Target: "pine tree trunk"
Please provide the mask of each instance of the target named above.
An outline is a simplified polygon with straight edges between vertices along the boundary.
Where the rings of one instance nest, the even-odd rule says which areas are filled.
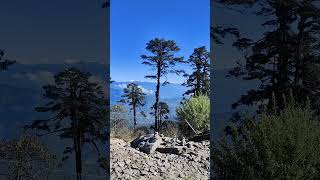
[[[76,166],[76,168],[77,180],[82,180],[82,160],[81,153],[82,155],[81,150],[81,143],[80,136],[76,136],[78,137],[74,138],[75,150]]]
[[[161,69],[160,65],[158,65],[157,72],[157,79],[156,94],[155,110],[155,132],[158,132],[159,131],[158,122],[158,112],[159,104],[160,88],[160,69],[161,71],[160,67]]]
[[[162,132],[162,119],[160,115],[159,120],[159,131]]]
[[[277,2],[279,3],[278,7],[279,6],[276,10],[276,14],[278,18],[279,24],[279,29],[278,27],[279,33],[279,55],[278,70],[279,74],[277,83],[279,91],[277,96],[279,96],[278,103],[280,109],[284,109],[284,103],[282,99],[282,94],[284,94],[288,87],[289,83],[289,74],[288,70],[289,62],[289,58],[290,58],[288,50],[288,40],[289,28],[287,20],[288,13],[288,9],[281,3],[283,2]]]
[[[136,108],[137,107],[133,106],[134,120],[134,129],[135,129],[137,124],[136,117]]]
[[[21,176],[22,176],[21,173],[22,175],[21,171],[22,171],[21,168],[23,167],[20,167],[16,175],[15,180],[21,180],[22,179]]]
[[[295,76],[294,80],[295,86],[300,85],[301,85],[300,79],[301,77],[302,71],[301,67],[303,63],[302,60],[302,53],[304,42],[303,44],[304,38],[304,34],[306,17],[302,16],[298,25],[299,32],[298,36],[297,53],[297,58],[295,66]]]
[[[199,94],[200,92],[201,94],[201,68],[198,64],[197,68],[197,72],[196,83],[196,88],[194,96],[198,96]]]
[[[22,175],[23,167],[22,163],[23,165],[23,159],[22,161],[23,157],[19,156],[18,165],[18,169],[14,179],[17,180],[22,180]]]

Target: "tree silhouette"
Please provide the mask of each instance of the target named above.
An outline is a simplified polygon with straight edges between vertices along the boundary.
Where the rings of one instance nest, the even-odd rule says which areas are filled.
[[[102,8],[105,8],[110,7],[110,0],[107,0],[102,4]]]
[[[218,26],[214,27],[210,27],[210,37],[211,37],[215,44],[220,44],[218,45],[224,44],[222,39],[229,37],[233,37],[238,38],[240,37],[240,33],[239,29],[235,28],[236,27],[224,26]]]
[[[195,48],[193,53],[190,57],[187,62],[191,65],[193,69],[193,73],[189,75],[187,74],[183,75],[187,77],[187,79],[185,83],[183,83],[183,85],[191,89],[189,89],[183,94],[186,95],[197,95],[201,94],[205,95],[209,95],[210,89],[210,63],[209,65],[210,56],[209,52],[206,50],[205,46],[201,46],[203,47]]]
[[[225,3],[226,6],[232,6],[249,7],[256,4],[256,15],[266,17],[267,20],[262,24],[265,30],[262,36],[256,40],[240,37],[233,45],[244,53],[244,62],[239,61],[237,66],[229,74],[235,77],[241,77],[245,80],[256,80],[260,81],[260,86],[256,89],[250,90],[245,94],[238,101],[233,104],[233,108],[243,105],[256,105],[261,108],[270,107],[270,99],[274,92],[276,100],[279,104],[278,108],[283,108],[282,94],[288,93],[288,91],[292,89],[298,103],[307,96],[309,96],[314,107],[319,106],[319,94],[320,86],[318,85],[319,79],[315,73],[319,71],[319,51],[320,9],[314,0],[309,1],[305,0],[301,1],[294,0],[290,1],[244,1],[243,2],[237,1],[219,1]]]
[[[102,87],[98,83],[90,82],[89,79],[92,75],[89,73],[82,72],[75,68],[69,68],[54,76],[55,84],[53,85],[47,85],[43,87],[44,91],[43,97],[49,101],[42,106],[34,108],[38,112],[42,112],[52,114],[52,117],[44,120],[35,120],[28,128],[36,129],[42,131],[46,131],[46,133],[38,134],[40,136],[56,133],[63,139],[73,139],[73,146],[69,147],[66,147],[64,152],[65,156],[63,160],[67,159],[72,152],[75,152],[76,166],[77,180],[82,180],[82,149],[84,144],[90,144],[97,148],[97,143],[106,141],[108,137],[105,130],[107,122],[106,117],[106,112],[107,108],[105,99],[104,99]]]
[[[123,89],[124,94],[120,97],[124,97],[119,102],[124,103],[128,103],[128,105],[132,107],[129,108],[133,111],[134,129],[136,128],[137,122],[136,115],[137,117],[137,108],[138,108],[145,105],[145,95],[146,95],[143,91],[138,85],[134,83],[131,83],[127,85],[127,87]]]
[[[160,91],[161,78],[164,76],[165,80],[162,84],[163,86],[169,83],[166,77],[168,73],[174,73],[178,75],[185,72],[182,70],[178,70],[174,68],[177,63],[184,63],[183,58],[184,57],[176,57],[175,55],[180,49],[173,40],[168,40],[156,38],[152,40],[151,40],[147,43],[146,48],[153,55],[147,56],[149,55],[143,55],[140,57],[144,60],[142,64],[144,64],[150,66],[156,71],[155,74],[145,76],[145,78],[155,79],[157,81],[155,97],[156,95],[156,98],[154,111],[155,119],[155,132],[159,131],[158,127],[158,123],[159,119],[158,112],[159,103]]]
[[[2,167],[6,167],[1,170],[0,176],[6,176],[6,179],[13,179],[17,180],[28,179],[38,179],[45,173],[51,168],[57,167],[57,163],[55,155],[51,154],[48,149],[44,144],[40,143],[40,141],[33,137],[27,136],[24,136],[10,140],[0,140],[0,156]]]
[[[169,118],[168,116],[170,112],[168,104],[165,102],[161,102],[161,101],[159,102],[158,113],[159,118],[158,125],[159,131],[163,130],[162,129],[162,124],[163,120],[167,120]],[[152,111],[150,114],[154,115],[155,103],[151,108],[151,112]]]
[[[16,61],[5,59],[4,60],[5,54],[4,50],[1,50],[0,48],[0,71],[5,70],[7,70],[9,66],[10,66],[16,63]]]

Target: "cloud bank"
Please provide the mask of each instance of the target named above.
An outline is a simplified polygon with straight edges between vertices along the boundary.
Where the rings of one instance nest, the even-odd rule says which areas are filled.
[[[150,89],[144,88],[143,86],[139,85],[137,86],[142,89],[143,93],[148,94],[146,95],[150,95],[154,93],[154,91]],[[127,84],[125,83],[120,84],[114,85],[117,87],[121,89],[123,89],[127,87]]]

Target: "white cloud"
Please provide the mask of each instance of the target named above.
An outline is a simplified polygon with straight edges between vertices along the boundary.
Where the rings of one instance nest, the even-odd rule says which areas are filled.
[[[151,90],[145,88],[140,85],[137,86],[142,89],[143,93],[147,94],[148,95],[155,93],[153,92],[155,91]],[[116,85],[116,87],[123,89],[127,87],[127,84],[125,83],[120,84]]]
[[[141,86],[137,86],[142,89],[142,90],[145,94],[149,95],[154,93],[154,91],[152,90],[147,89]]]
[[[123,84],[125,83],[116,85],[118,87],[122,89],[126,88],[127,86],[127,84]]]
[[[144,81],[147,82],[156,83],[158,81],[154,80],[147,80],[149,81]]]
[[[66,59],[65,58],[64,63],[69,64],[75,64],[80,63],[80,60],[79,59],[75,59],[69,58],[71,59]]]
[[[39,71],[41,72],[29,73],[21,73],[15,74],[14,73],[13,78],[20,79],[26,79],[30,81],[33,81],[40,84],[52,84],[54,81],[54,74],[51,72],[43,71]]]
[[[170,81],[170,84],[182,84],[184,82],[180,82],[176,81],[177,82],[173,81]]]

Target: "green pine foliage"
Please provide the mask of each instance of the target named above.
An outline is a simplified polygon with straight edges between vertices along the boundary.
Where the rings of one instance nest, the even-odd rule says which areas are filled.
[[[287,101],[288,105],[283,110],[260,114],[254,119],[246,120],[239,128],[232,124],[228,134],[216,143],[212,145],[211,152],[212,166],[215,176],[219,179],[320,179],[320,130],[319,123],[314,116],[310,109],[309,105],[302,107],[293,102]]]
[[[127,103],[130,107],[130,111],[131,109],[133,111],[133,115],[134,127],[135,128],[137,124],[137,112],[139,109],[140,108],[145,105],[145,97],[146,95],[140,87],[135,83],[131,83],[127,85],[127,87],[123,89],[124,94],[120,97],[124,98],[119,101],[119,102],[123,103]],[[144,113],[141,111],[140,111],[140,112]]]
[[[181,85],[183,85],[189,89],[183,94],[186,95],[196,95],[200,93],[206,95],[210,96],[210,53],[207,51],[205,46],[200,46],[202,47],[195,48],[194,51],[190,57],[187,62],[192,68],[192,73],[190,74],[186,74],[183,76],[187,77],[186,82]]]

